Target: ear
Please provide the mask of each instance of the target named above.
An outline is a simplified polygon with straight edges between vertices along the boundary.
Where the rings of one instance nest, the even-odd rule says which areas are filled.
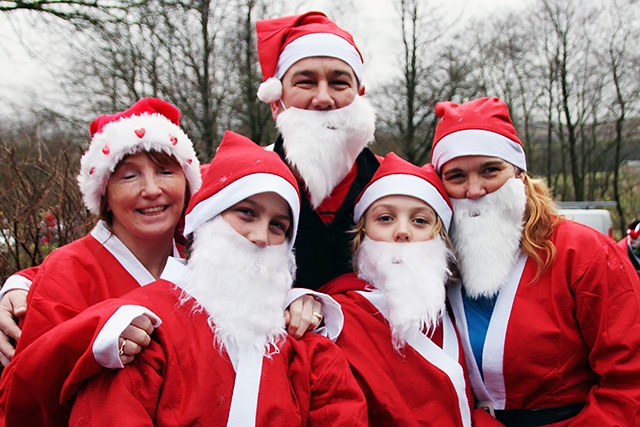
[[[365,93],[365,87],[363,84],[359,89],[359,96],[363,96]]]
[[[282,105],[281,100],[270,102],[270,106],[272,114],[273,120],[276,121],[279,114],[284,111],[284,107]]]

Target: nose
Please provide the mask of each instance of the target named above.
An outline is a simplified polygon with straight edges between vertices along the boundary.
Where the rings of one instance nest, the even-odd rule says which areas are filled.
[[[162,190],[157,181],[154,175],[146,176],[145,175],[144,179],[142,191],[142,197],[153,198],[159,197],[162,193]]]
[[[409,230],[408,225],[403,221],[399,221],[393,235],[393,241],[396,243],[407,243],[411,241],[411,234]]]
[[[469,199],[477,199],[487,194],[487,192],[482,180],[476,177],[469,177],[465,196]]]
[[[320,81],[317,86],[316,92],[312,100],[312,108],[320,111],[331,110],[335,108],[335,103],[332,97],[330,92],[330,88],[328,82],[324,81]]]
[[[261,248],[267,247],[269,245],[269,241],[268,236],[269,236],[268,229],[268,224],[266,227],[262,225],[257,225],[251,232],[249,237],[248,237],[250,241],[256,245]]]

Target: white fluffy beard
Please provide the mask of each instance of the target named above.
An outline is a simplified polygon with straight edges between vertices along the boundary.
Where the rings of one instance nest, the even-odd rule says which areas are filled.
[[[277,127],[283,138],[283,145],[287,161],[291,167],[295,169],[304,183],[309,194],[313,207],[317,208],[351,169],[358,155],[374,137],[375,125],[375,110],[365,98],[357,96],[350,105],[336,110],[324,111],[306,110],[290,107],[277,116]]]
[[[451,199],[453,207],[453,218],[451,232],[451,237],[457,252],[464,289],[471,298],[495,296],[506,283],[515,264],[521,241],[527,197],[523,181],[518,178],[511,178],[499,189],[478,199]]]
[[[439,235],[430,241],[406,243],[395,243],[375,241],[365,236],[355,256],[355,261],[359,277],[384,293],[389,312],[388,320],[391,328],[394,347],[399,350],[406,344],[405,333],[417,329],[428,332],[437,326],[445,310],[446,283],[449,275],[448,262],[453,255]]]
[[[189,294],[183,296],[182,303],[188,302],[190,294],[196,299],[196,309],[204,309],[209,315],[209,323],[215,335],[216,344],[231,353],[238,351],[259,351],[265,354],[278,351],[278,344],[285,337],[284,320],[284,305],[286,296],[292,285],[295,269],[295,259],[287,244],[260,248],[236,232],[220,215],[200,227],[194,234],[194,240],[187,264],[193,278],[183,289]]]

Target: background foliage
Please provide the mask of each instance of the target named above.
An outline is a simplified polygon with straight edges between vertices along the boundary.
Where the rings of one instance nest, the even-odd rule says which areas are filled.
[[[396,13],[391,19],[399,41],[397,55],[387,82],[367,94],[378,109],[378,126],[373,150],[380,155],[392,151],[417,164],[428,162],[435,125],[434,103],[445,100],[461,102],[480,96],[498,96],[510,105],[511,114],[527,152],[530,173],[548,181],[557,200],[594,200],[618,202],[612,210],[618,239],[631,219],[640,216],[640,164],[640,44],[640,8],[637,0],[580,1],[574,0],[536,0],[522,13],[461,22],[424,0],[392,0]],[[257,19],[306,10],[303,2],[244,0],[146,0],[14,2],[0,0],[0,12],[7,14],[29,13],[49,22],[51,30],[64,35],[73,53],[58,78],[67,95],[66,115],[55,105],[39,105],[4,118],[0,123],[0,222],[0,281],[19,268],[38,264],[49,251],[87,233],[93,221],[83,207],[75,180],[80,156],[88,143],[87,125],[96,115],[123,110],[141,97],[156,96],[170,101],[181,109],[183,127],[195,142],[202,162],[210,161],[225,128],[239,132],[264,146],[276,137],[269,107],[255,98],[261,76],[256,53],[254,26]],[[358,22],[358,9],[353,1],[334,1],[326,12],[341,25],[350,29],[367,23]]]

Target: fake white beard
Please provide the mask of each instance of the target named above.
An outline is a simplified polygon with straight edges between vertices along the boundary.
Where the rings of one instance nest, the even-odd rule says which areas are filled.
[[[352,167],[357,157],[369,142],[373,141],[375,128],[375,110],[365,98],[357,96],[350,105],[336,110],[324,111],[307,110],[290,107],[277,116],[277,127],[283,138],[283,145],[288,164],[297,171],[305,185],[314,208],[318,207],[348,173]]]
[[[495,296],[506,283],[515,264],[522,236],[527,197],[523,181],[518,178],[511,178],[499,189],[478,199],[451,199],[453,207],[453,219],[451,229],[451,237],[458,256],[463,285],[468,295],[473,298]]]
[[[295,271],[295,259],[287,244],[260,248],[235,231],[219,214],[195,231],[191,254],[187,264],[193,279],[184,289],[189,295],[183,295],[181,303],[187,303],[191,294],[196,300],[196,309],[204,309],[209,315],[209,324],[215,335],[215,344],[231,353],[238,351],[258,351],[265,355],[278,351],[278,344],[285,337],[284,320],[284,305],[286,296],[292,285]]]
[[[406,344],[406,333],[417,328],[428,332],[438,325],[445,310],[446,283],[449,275],[448,262],[453,255],[439,235],[431,240],[423,242],[395,243],[375,241],[365,236],[355,256],[355,262],[359,277],[384,293],[389,312],[388,320],[391,328],[394,347],[398,350]]]

